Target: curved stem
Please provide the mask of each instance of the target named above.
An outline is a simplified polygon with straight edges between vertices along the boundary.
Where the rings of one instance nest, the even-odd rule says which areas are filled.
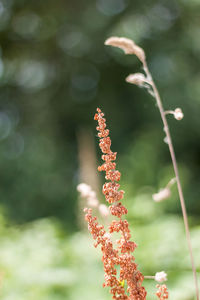
[[[190,256],[192,268],[194,278],[196,293],[196,299],[199,300],[199,290],[198,285],[197,274],[194,261],[193,253],[192,249],[190,233],[189,228],[187,213],[181,184],[179,174],[176,158],[174,149],[168,124],[162,102],[159,93],[155,84],[153,80],[150,72],[146,63],[144,60],[143,64],[144,70],[147,76],[151,81],[151,84],[160,113],[164,126],[164,130],[166,134],[167,139],[170,153],[176,178],[178,191],[182,210],[186,235]]]
[[[174,111],[170,110],[166,111],[164,111],[165,115],[168,114],[173,114],[174,116]]]

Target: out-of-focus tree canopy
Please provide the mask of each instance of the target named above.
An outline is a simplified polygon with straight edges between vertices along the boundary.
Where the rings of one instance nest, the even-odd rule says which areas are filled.
[[[153,99],[144,91],[125,83],[124,79],[129,73],[141,71],[141,65],[136,57],[124,55],[120,50],[104,47],[104,40],[111,35],[124,36],[132,39],[145,49],[149,65],[163,98],[165,109],[182,108],[185,116],[181,123],[169,117],[172,134],[181,171],[188,210],[194,216],[200,213],[199,193],[200,167],[200,120],[199,116],[200,108],[200,2],[196,0],[164,1],[98,0],[50,1],[0,0],[0,117],[0,201],[7,215],[15,222],[22,222],[49,216],[55,216],[68,223],[71,228],[75,228],[76,224],[75,212],[77,208],[76,186],[79,180],[79,169],[77,136],[80,129],[93,130],[95,136],[95,124],[92,117],[98,105],[106,114],[113,142],[113,151],[118,151],[120,169],[123,173],[124,186],[127,186],[129,195],[137,195],[143,186],[151,186],[154,191],[166,183],[173,175],[168,150],[163,141],[164,135],[161,122]],[[180,212],[176,194],[173,201],[165,207],[166,212]]]

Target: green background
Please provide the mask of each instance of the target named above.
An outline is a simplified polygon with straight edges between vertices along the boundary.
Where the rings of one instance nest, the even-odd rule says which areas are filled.
[[[112,150],[118,152],[117,166],[122,173],[121,187],[126,191],[124,202],[129,211],[128,215],[134,240],[139,244],[135,254],[140,270],[146,275],[152,275],[164,269],[168,274],[168,284],[172,299],[193,299],[194,288],[176,187],[172,187],[172,197],[163,203],[155,204],[150,196],[165,185],[174,176],[167,145],[163,141],[164,137],[163,126],[154,100],[146,91],[125,82],[125,78],[129,73],[142,72],[141,63],[133,56],[125,56],[121,50],[103,46],[105,39],[113,35],[131,38],[145,49],[149,66],[163,99],[165,109],[183,108],[184,118],[179,122],[169,115],[169,123],[179,165],[191,230],[195,259],[199,273],[200,263],[200,200],[200,129],[200,0],[174,0],[168,1],[98,0],[50,1],[0,0],[0,216],[0,268],[1,282],[0,295],[4,300],[67,299],[97,300],[110,299],[109,292],[102,288],[103,271],[100,259],[101,254],[92,247],[92,242],[83,224],[83,215],[80,207],[85,204],[79,199],[76,189],[77,184],[84,179],[91,180],[84,154],[90,153],[97,163],[90,162],[91,173],[101,163],[93,117],[97,106],[105,112],[112,139]],[[145,285],[149,289],[148,299],[155,299],[155,282],[149,281]],[[104,177],[98,176],[95,186],[100,192]]]

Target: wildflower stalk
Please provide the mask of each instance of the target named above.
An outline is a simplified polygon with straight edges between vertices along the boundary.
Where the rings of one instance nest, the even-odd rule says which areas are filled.
[[[156,99],[157,105],[160,112],[161,118],[164,126],[164,130],[166,134],[166,139],[169,149],[174,170],[176,179],[177,185],[182,211],[184,222],[186,237],[190,255],[191,263],[194,279],[196,294],[196,299],[199,300],[199,291],[197,278],[197,274],[195,266],[192,248],[187,213],[181,184],[179,174],[175,153],[170,132],[168,124],[166,117],[166,112],[163,107],[162,101],[157,88],[154,82],[146,62],[146,56],[144,50],[137,45],[132,40],[125,38],[114,37],[110,37],[105,41],[105,45],[108,45],[120,48],[127,54],[131,54],[136,55],[143,65],[143,68],[146,74],[146,78],[143,73],[130,74],[126,79],[127,82],[138,85],[140,87],[147,88],[148,92]],[[175,112],[180,114],[175,116],[176,120],[181,120],[183,116],[181,109],[176,109]]]
[[[146,60],[144,60],[143,63],[143,67],[147,77],[151,83],[151,84],[157,104],[161,117],[164,126],[164,130],[166,134],[169,149],[176,179],[179,196],[180,201],[182,210],[186,235],[190,256],[192,268],[194,279],[196,292],[196,296],[197,300],[199,300],[199,290],[198,285],[197,274],[195,265],[194,260],[193,253],[192,249],[190,232],[189,227],[187,214],[184,197],[182,187],[180,180],[178,167],[174,149],[170,132],[166,116],[160,96],[157,88],[153,80],[150,72],[147,65]]]
[[[104,226],[99,224],[96,216],[92,216],[92,208],[84,208],[85,216],[85,220],[87,221],[89,230],[95,241],[94,247],[101,245],[102,258],[105,274],[104,276],[105,280],[103,287],[111,287],[110,292],[112,295],[112,299],[121,300],[146,300],[146,291],[142,284],[144,277],[139,270],[134,257],[132,254],[137,246],[135,243],[130,240],[131,236],[128,220],[121,218],[128,213],[128,210],[124,207],[120,201],[123,199],[124,194],[124,190],[119,190],[120,186],[119,181],[120,181],[121,173],[116,168],[116,164],[115,162],[117,153],[111,151],[111,140],[109,136],[109,131],[106,127],[106,120],[101,110],[97,107],[97,112],[93,118],[98,122],[97,131],[98,129],[99,145],[103,154],[101,159],[105,162],[98,167],[98,171],[104,171],[106,182],[103,186],[102,190],[107,202],[111,205],[107,209],[113,217],[117,217],[119,219],[112,219],[112,220],[108,227],[109,232],[106,232]],[[83,197],[87,199],[87,204],[98,207],[101,213],[100,206],[95,194],[87,184],[80,184],[77,188]],[[121,234],[120,238],[114,242],[111,239],[111,234],[116,232]],[[121,269],[117,273],[117,265]],[[103,211],[105,213],[105,206]]]

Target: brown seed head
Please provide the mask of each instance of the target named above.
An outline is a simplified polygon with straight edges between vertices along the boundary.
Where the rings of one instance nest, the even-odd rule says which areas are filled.
[[[120,48],[121,49],[126,53],[124,54],[133,54],[137,56],[142,63],[144,62],[146,57],[145,58],[145,53],[143,49],[137,45],[136,45],[134,41],[130,39],[121,37],[110,37],[105,41],[105,45],[108,45]]]

